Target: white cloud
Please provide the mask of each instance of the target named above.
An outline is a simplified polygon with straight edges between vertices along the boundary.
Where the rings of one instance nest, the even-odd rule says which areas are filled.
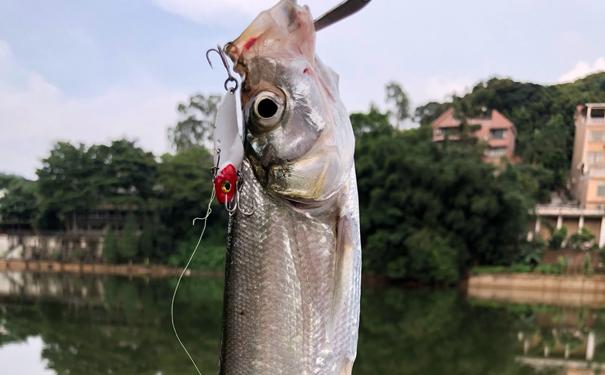
[[[198,22],[217,23],[228,24],[231,17],[235,15],[244,15],[253,16],[265,9],[275,4],[275,0],[249,0],[245,1],[237,0],[151,0],[155,5],[167,11]]]
[[[2,40],[0,40],[0,62],[5,61],[3,60],[8,60],[12,55],[11,49],[8,43]]]
[[[112,139],[123,137],[139,140],[139,145],[156,153],[168,151],[165,133],[167,127],[177,120],[176,103],[186,99],[186,94],[168,90],[153,82],[142,82],[126,87],[115,87],[101,94],[87,98],[69,96],[38,73],[19,67],[7,43],[0,41],[0,120],[0,172],[17,173],[32,178],[36,168],[40,167],[40,159],[47,155],[53,143],[59,140],[90,143],[106,142]]]
[[[242,16],[249,18],[248,22],[255,16],[262,11],[271,7],[277,3],[277,0],[248,0],[244,1],[240,0],[152,0],[153,4],[164,10],[197,22],[208,24],[230,25],[234,20]],[[306,1],[299,1],[299,4],[308,5],[315,17],[326,11],[326,6],[337,4],[326,4],[326,0],[308,0]]]
[[[473,80],[467,77],[451,78],[446,78],[438,76],[433,76],[427,80],[423,90],[422,101],[436,100],[439,101],[451,98],[452,95],[462,95],[468,92],[472,88]]]
[[[558,82],[562,83],[567,82],[572,82],[580,78],[582,78],[590,74],[602,71],[605,71],[605,57],[601,57],[596,59],[593,63],[590,63],[583,61],[578,62],[573,68],[559,77]]]

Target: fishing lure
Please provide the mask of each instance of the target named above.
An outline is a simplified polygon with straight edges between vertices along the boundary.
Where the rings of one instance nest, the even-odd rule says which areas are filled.
[[[244,132],[241,117],[241,112],[236,93],[238,86],[238,82],[232,74],[222,49],[219,45],[216,49],[209,49],[206,55],[209,63],[212,67],[208,54],[213,51],[219,55],[228,75],[224,86],[227,91],[223,97],[218,107],[213,138],[214,138],[214,161],[213,182],[217,201],[226,207],[231,214],[237,207],[237,201],[238,177],[244,155],[243,143],[240,131]]]

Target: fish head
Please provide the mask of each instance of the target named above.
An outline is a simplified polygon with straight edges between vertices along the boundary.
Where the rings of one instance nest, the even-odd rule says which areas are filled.
[[[326,200],[340,190],[349,175],[353,164],[354,138],[348,114],[340,98],[337,74],[321,62],[315,54],[315,29],[309,9],[298,5],[293,0],[282,0],[272,8],[262,12],[238,38],[226,46],[226,52],[233,61],[236,71],[243,77],[241,95],[246,126],[245,155],[253,167],[255,176],[266,189],[286,199],[299,202]]]

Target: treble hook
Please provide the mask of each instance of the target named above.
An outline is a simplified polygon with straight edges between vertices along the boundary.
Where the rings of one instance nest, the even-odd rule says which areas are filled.
[[[224,52],[220,45],[217,45],[217,48],[212,48],[206,51],[206,58],[211,68],[213,68],[213,66],[209,56],[210,52],[215,52],[219,55],[224,66],[227,72],[228,77],[225,82],[224,85],[225,90],[234,93],[237,89],[239,84],[236,78],[232,74]],[[231,88],[229,88],[229,83],[233,83],[234,86]]]

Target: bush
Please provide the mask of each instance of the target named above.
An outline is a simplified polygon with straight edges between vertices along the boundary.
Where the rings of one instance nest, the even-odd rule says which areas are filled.
[[[562,273],[566,272],[567,270],[568,265],[566,257],[560,256],[557,258],[557,263]]]
[[[129,214],[126,219],[125,225],[120,238],[121,239],[121,243],[119,247],[119,251],[120,257],[122,261],[130,262],[137,255],[138,249],[138,226],[135,218],[133,214]]]
[[[118,254],[118,244],[113,229],[109,228],[105,236],[103,247],[103,259],[108,263],[113,263],[117,262]]]
[[[223,245],[218,245],[204,238],[201,243],[195,255],[190,264],[190,269],[210,271],[222,271],[224,268],[226,250]],[[190,240],[182,241],[177,245],[177,249],[170,257],[168,263],[173,266],[178,267],[184,267],[189,259],[196,245],[198,238],[191,238]]]
[[[528,273],[532,271],[532,266],[528,264],[514,264],[510,266],[509,271],[513,273]]]
[[[548,274],[557,275],[562,273],[561,265],[557,264],[539,264],[534,270],[535,272],[544,274]]]
[[[562,227],[554,231],[551,238],[550,239],[548,245],[549,248],[554,250],[561,249],[565,240],[567,237],[567,228],[566,226],[562,226]]]
[[[510,272],[510,268],[505,266],[478,266],[473,268],[471,272],[473,275],[490,274],[508,273]]]
[[[583,251],[590,250],[596,248],[595,240],[595,236],[586,228],[582,228],[576,233],[570,236],[569,243],[569,247],[575,250],[585,250]]]
[[[456,282],[459,277],[459,271],[458,256],[456,251],[445,238],[427,228],[425,228],[413,234],[405,241],[406,247],[414,250],[409,253],[407,261],[408,265],[408,275],[420,281],[427,282],[435,281],[434,282],[450,284]]]
[[[592,260],[592,258],[590,254],[586,254],[584,257],[583,262],[583,268],[584,274],[588,275],[592,275],[593,271]]]
[[[525,242],[521,244],[519,254],[516,260],[517,263],[519,263],[534,267],[539,264],[542,258],[543,254],[546,249],[546,244],[544,240],[538,237],[537,236],[534,240]]]

